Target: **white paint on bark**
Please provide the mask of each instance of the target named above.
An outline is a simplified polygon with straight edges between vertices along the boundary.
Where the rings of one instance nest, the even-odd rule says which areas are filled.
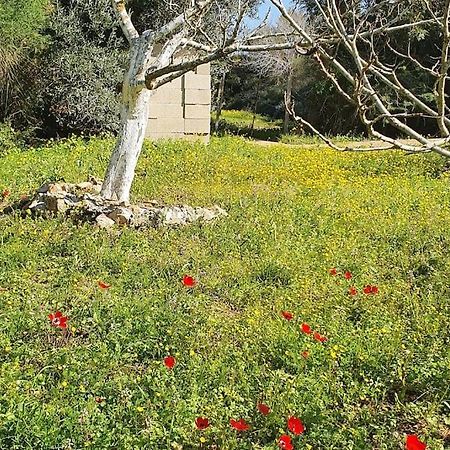
[[[136,166],[143,145],[148,119],[149,100],[152,92],[145,87],[145,67],[152,49],[144,49],[142,45],[137,44],[132,50],[131,55],[130,68],[124,80],[122,91],[121,126],[117,142],[108,166],[101,194],[104,198],[128,203]]]
[[[107,169],[101,193],[105,199],[128,203],[135,170],[145,137],[148,120],[149,100],[155,89],[177,78],[201,65],[224,57],[236,51],[258,51],[273,48],[294,48],[294,42],[279,44],[266,44],[252,43],[252,34],[256,33],[259,27],[245,35],[238,33],[246,12],[250,11],[251,5],[237,1],[234,13],[231,9],[225,8],[230,23],[223,27],[223,35],[217,36],[207,35],[203,29],[204,21],[214,0],[194,1],[177,16],[155,31],[147,30],[139,34],[132,22],[131,17],[126,8],[125,0],[111,0],[117,18],[130,45],[130,61],[129,68],[124,80],[122,91],[121,129]],[[175,56],[185,48],[190,48],[181,61],[175,62]],[[211,45],[204,45],[194,39],[200,35]],[[153,59],[152,54],[154,48],[160,48]],[[258,40],[263,40],[268,36],[258,36]]]

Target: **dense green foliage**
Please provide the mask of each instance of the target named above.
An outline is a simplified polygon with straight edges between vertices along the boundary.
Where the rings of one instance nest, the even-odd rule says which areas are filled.
[[[44,45],[46,39],[39,32],[45,22],[49,4],[49,0],[0,0],[0,121],[12,113],[18,112],[17,98],[23,89],[20,85],[19,80],[23,71],[23,66],[31,63],[28,59]]]
[[[294,69],[293,94],[297,112],[319,128],[326,134],[348,134],[361,135],[363,129],[356,114],[355,109],[336,93],[332,84],[321,74],[318,66],[306,57],[300,57]],[[228,73],[225,89],[225,108],[235,110],[255,111],[259,114],[275,119],[281,119],[284,115],[284,92],[286,88],[286,79],[266,77],[261,78],[257,71],[251,71],[244,65],[237,65]]]
[[[448,382],[450,375],[450,325],[448,260],[450,208],[449,180],[442,160],[434,155],[406,156],[400,153],[338,154],[320,147],[257,146],[236,138],[213,139],[209,146],[181,143],[146,144],[137,172],[134,199],[197,205],[220,204],[230,216],[214,224],[159,230],[120,230],[110,233],[56,218],[51,220],[24,218],[14,214],[0,217],[0,449],[83,449],[273,449],[289,414],[297,414],[306,424],[306,433],[294,439],[295,449],[402,449],[406,433],[415,432],[434,450],[448,449],[450,420]],[[47,180],[83,181],[89,174],[102,176],[113,142],[106,140],[71,139],[26,152],[14,150],[0,161],[0,191],[10,190],[9,203]],[[58,309],[69,316],[69,334],[65,339],[59,330],[51,327],[47,315]],[[299,331],[303,320],[330,339],[322,345]],[[253,426],[249,432],[237,433],[229,427],[229,418],[244,418]],[[186,272],[198,278],[198,287],[186,290],[179,281]],[[212,426],[202,433],[194,428],[195,417],[208,416]],[[331,267],[354,273],[351,281],[328,274]],[[273,409],[266,418],[258,414],[255,403],[262,400]],[[161,360],[170,353],[178,359],[173,372],[166,369]],[[380,294],[369,296],[360,293],[364,284],[377,284]],[[279,316],[284,309],[295,313],[290,323]],[[108,291],[98,289],[98,279],[112,284]],[[346,291],[353,284],[360,294],[351,298]],[[306,349],[311,355],[305,360],[300,354]]]
[[[119,98],[116,89],[122,79],[126,54],[120,30],[116,22],[109,0],[104,0],[93,2],[89,0],[64,0],[56,3],[45,33],[50,37],[49,45],[41,58],[40,69],[36,77],[28,119],[32,121],[43,136],[67,135],[71,133],[81,133],[90,134],[102,131],[117,131],[119,116]]]

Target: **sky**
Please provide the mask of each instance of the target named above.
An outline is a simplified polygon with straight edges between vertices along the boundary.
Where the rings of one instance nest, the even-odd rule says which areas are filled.
[[[280,15],[278,9],[268,0],[264,0],[259,7],[258,14],[258,19],[247,19],[246,24],[251,27],[256,26],[263,20],[266,15],[268,10],[271,10],[269,18],[269,23],[274,23]],[[292,1],[288,0],[284,0],[284,6],[289,7]]]

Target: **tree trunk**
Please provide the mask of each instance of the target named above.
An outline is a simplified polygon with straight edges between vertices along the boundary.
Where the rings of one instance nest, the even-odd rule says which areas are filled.
[[[107,170],[101,193],[104,198],[128,203],[136,166],[143,145],[148,119],[148,109],[151,92],[141,83],[136,82],[139,78],[139,73],[145,55],[137,49],[133,54],[129,69],[124,81],[122,91],[121,126],[116,145],[111,157]]]
[[[218,89],[217,108],[215,120],[215,124],[214,124],[216,134],[218,131],[220,118],[223,105],[224,90],[225,86],[226,77],[226,73],[225,70],[222,74]]]
[[[293,74],[291,69],[288,74],[286,89],[286,94],[287,102],[289,106],[290,107],[292,103],[292,96],[293,78]],[[287,107],[285,105],[285,113],[283,130],[283,134],[288,134],[289,130],[289,125],[290,115]]]

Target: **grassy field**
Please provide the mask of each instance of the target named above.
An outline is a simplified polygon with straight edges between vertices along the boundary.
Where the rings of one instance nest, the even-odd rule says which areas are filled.
[[[283,120],[273,120],[260,114],[256,114],[253,130],[251,127],[253,120],[253,113],[245,110],[222,110],[221,119],[219,130],[219,134],[225,134],[238,135],[252,138],[258,140],[277,142],[294,145],[323,145],[323,141],[317,136],[306,134],[296,134],[294,127],[289,134],[282,134]],[[360,141],[363,137],[351,136],[333,136],[332,140],[337,143],[343,143],[355,141]],[[214,122],[215,119],[215,113],[211,113],[211,117]]]
[[[239,110],[222,110],[218,132],[219,135],[235,135],[270,141],[277,141],[280,139],[282,132],[282,120],[274,120],[256,113],[254,124],[252,128],[253,118],[253,113],[249,111]],[[215,119],[215,113],[212,113],[211,116],[213,123]]]
[[[249,111],[239,110],[223,110],[221,114],[221,119],[228,123],[236,126],[242,128],[246,128],[251,126],[253,122],[253,113]],[[273,121],[270,119],[259,114],[256,114],[255,119],[254,125],[255,129],[264,129],[282,127],[282,120]],[[211,118],[215,119],[215,114],[213,113]]]
[[[295,449],[322,450],[355,449],[380,450],[404,448],[406,434],[417,434],[430,450],[441,450],[450,446],[450,257],[450,181],[444,170],[444,161],[434,155],[406,156],[399,153],[338,154],[329,150],[253,145],[239,138],[215,138],[209,146],[175,143],[147,144],[138,167],[133,200],[155,199],[164,203],[219,204],[230,216],[213,224],[155,230],[106,232],[58,218],[47,220],[0,215],[0,449],[175,449],[274,450],[290,415],[301,419],[306,429],[300,436],[291,435]],[[72,139],[25,152],[15,150],[0,159],[0,191],[9,190],[6,205],[48,180],[84,181],[90,174],[102,177],[113,142],[96,138],[88,142]],[[69,317],[67,332],[51,326],[48,315],[58,310]],[[304,322],[329,339],[322,343],[300,328]],[[249,431],[235,431],[228,421],[243,418],[250,426]],[[189,289],[180,282],[186,273],[196,278],[198,286]],[[196,417],[207,417],[211,426],[204,430],[195,429]],[[258,401],[268,405],[272,411],[266,417],[257,410]],[[171,371],[162,362],[169,354],[177,360]],[[365,285],[378,286],[378,294],[363,294]],[[99,280],[112,285],[109,289],[99,289]],[[291,321],[282,317],[283,310],[294,314]],[[357,288],[357,295],[348,295],[351,287]],[[350,270],[350,281],[342,275]]]

